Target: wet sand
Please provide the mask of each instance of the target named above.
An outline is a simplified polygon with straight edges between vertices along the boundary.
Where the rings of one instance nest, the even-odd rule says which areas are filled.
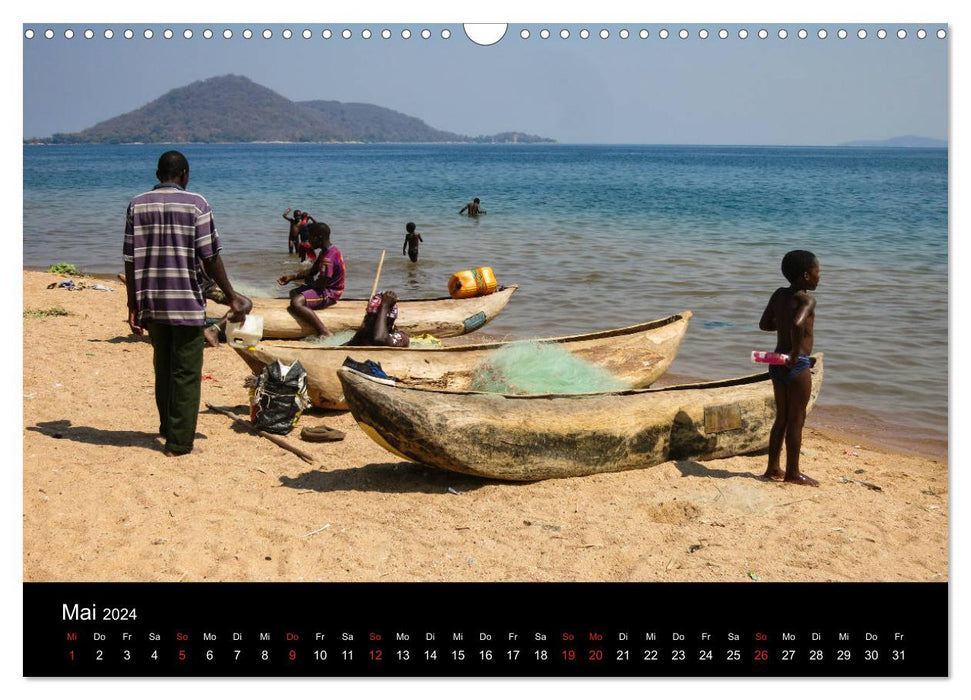
[[[42,272],[23,272],[24,312],[62,307],[69,316],[24,316],[23,451],[24,581],[946,581],[948,576],[948,483],[945,451],[905,439],[893,444],[858,429],[868,422],[852,420],[852,409],[811,413],[804,435],[802,469],[821,482],[817,489],[764,481],[765,454],[708,461],[669,462],[643,470],[523,484],[486,481],[403,462],[375,444],[357,428],[350,414],[310,410],[298,427],[325,424],[348,432],[345,440],[333,443],[303,443],[296,430],[285,439],[314,456],[314,465],[234,425],[228,417],[206,409],[205,402],[232,408],[241,417],[247,417],[246,366],[228,346],[206,350],[196,455],[165,458],[156,430],[150,343],[128,333],[123,284],[100,279],[115,291],[46,289],[48,284],[65,278]]]

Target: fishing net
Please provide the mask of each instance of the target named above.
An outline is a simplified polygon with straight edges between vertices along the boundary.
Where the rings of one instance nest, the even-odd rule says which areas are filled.
[[[626,384],[601,367],[591,364],[572,354],[557,344],[525,341],[510,344],[484,358],[474,370],[471,389],[485,392],[516,394],[577,393],[620,390],[628,388]]]

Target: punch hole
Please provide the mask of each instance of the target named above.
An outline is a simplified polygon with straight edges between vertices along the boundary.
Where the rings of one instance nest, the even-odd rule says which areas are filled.
[[[560,32],[560,38],[565,40],[569,38],[570,34],[570,32],[566,29],[562,29]]]
[[[748,31],[744,28],[739,30],[738,35],[739,39],[747,39],[748,35]]]
[[[322,38],[326,40],[329,40],[332,36],[333,35],[331,30],[329,29],[324,29],[321,33]]]
[[[944,29],[940,29],[937,33],[937,38],[942,39],[946,38],[947,34],[947,33]]]
[[[580,38],[584,40],[588,39],[590,34],[588,30],[584,28],[579,33]]]
[[[50,29],[49,29],[44,32],[45,39],[46,38],[49,40],[53,39],[55,35],[54,31]]]
[[[185,29],[183,32],[183,37],[188,40],[192,38],[193,37],[193,33],[191,29]]]
[[[602,29],[599,34],[599,35],[602,40],[606,40],[609,36],[610,34],[608,30],[606,29]]]
[[[114,35],[114,31],[110,29],[106,29],[104,32],[104,37],[107,39],[112,39]]]
[[[134,37],[134,33],[132,29],[127,29],[124,31],[124,35],[125,39],[130,40]]]
[[[431,36],[431,31],[427,29],[423,29],[420,34],[422,38],[422,39],[426,40],[430,38]]]
[[[66,29],[64,33],[64,37],[69,40],[74,38],[74,31],[70,29]]]
[[[267,40],[272,38],[273,34],[271,30],[267,29],[265,29],[262,33],[262,37]]]
[[[165,29],[163,32],[163,37],[168,40],[168,39],[172,39],[174,35],[174,32],[170,29]]]
[[[621,39],[625,40],[629,37],[630,33],[626,28],[621,30],[620,29],[619,35]]]
[[[392,32],[388,29],[384,29],[381,34],[382,38],[386,40],[390,39],[392,35]]]
[[[778,37],[781,39],[786,39],[788,36],[788,32],[787,30],[783,28],[778,31]]]
[[[93,39],[94,35],[94,31],[90,29],[86,29],[88,30],[85,30],[84,35],[86,39]]]
[[[805,40],[808,36],[808,31],[804,29],[800,29],[797,34],[799,38]]]
[[[658,33],[658,37],[663,40],[667,39],[669,37],[669,33],[667,29],[661,29]]]
[[[826,39],[827,37],[827,33],[825,29],[822,29],[818,30],[817,35],[819,39]]]
[[[233,35],[232,31],[228,29],[227,29],[223,31],[223,35],[224,39],[231,39]]]
[[[246,28],[242,33],[243,38],[247,40],[251,39],[253,35],[253,33],[250,29]]]
[[[145,29],[143,33],[144,38],[149,40],[153,38],[154,34],[152,30],[150,29]]]
[[[529,38],[530,37],[530,33],[528,29],[522,29],[520,33],[521,38],[525,40]]]
[[[649,38],[650,34],[649,30],[645,29],[641,29],[639,32],[639,37],[643,40]]]
[[[858,38],[862,40],[866,38],[867,37],[867,33],[865,29],[859,29],[857,33]]]
[[[350,29],[344,29],[341,33],[342,38],[346,40],[348,40],[352,37],[352,33]]]
[[[907,31],[903,29],[899,29],[901,30],[898,30],[897,35],[898,39],[905,39],[907,35]]]
[[[24,34],[26,39],[33,39],[35,35],[34,31],[31,29],[27,29]]]
[[[362,38],[366,40],[370,39],[372,35],[372,32],[368,29],[364,29],[361,33]]]
[[[842,39],[846,39],[848,35],[847,31],[844,29],[840,29],[837,33],[838,38],[842,40]]]
[[[884,40],[887,36],[887,32],[885,29],[881,29],[877,31],[877,37],[882,40],[883,38]]]
[[[282,30],[281,35],[285,40],[290,40],[293,36],[293,32],[289,28]]]
[[[406,40],[410,38],[411,36],[411,31],[408,29],[403,29],[401,32],[401,37]]]
[[[309,29],[304,29],[301,34],[302,37],[306,40],[310,39],[312,36],[312,31]]]
[[[549,38],[550,34],[550,30],[543,28],[540,32],[540,37],[545,40]]]
[[[920,39],[925,39],[927,35],[927,32],[923,29],[919,29],[916,34],[919,40]]]
[[[441,38],[444,39],[449,39],[451,36],[451,31],[447,29],[443,29],[440,34]]]
[[[508,25],[499,23],[468,23],[463,25],[464,32],[469,39],[476,44],[482,46],[489,46],[497,43],[504,38]],[[523,30],[527,34],[521,38],[528,38],[528,31]]]
[[[729,35],[729,33],[726,29],[722,28],[724,29],[719,30],[718,35],[720,39],[727,39]]]
[[[708,38],[709,37],[709,33],[707,29],[700,29],[698,33],[699,38],[703,39],[703,40]]]
[[[768,31],[767,30],[763,28],[758,31],[758,38],[762,40],[763,40],[767,39],[768,35]]]

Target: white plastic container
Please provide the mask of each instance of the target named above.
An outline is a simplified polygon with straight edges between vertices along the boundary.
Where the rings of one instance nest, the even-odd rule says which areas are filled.
[[[228,343],[232,346],[252,348],[261,340],[263,332],[263,317],[258,315],[248,314],[242,324],[227,321],[225,333]]]

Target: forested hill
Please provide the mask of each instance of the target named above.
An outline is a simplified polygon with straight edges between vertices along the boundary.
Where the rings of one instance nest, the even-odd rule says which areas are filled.
[[[68,144],[95,143],[178,143],[273,142],[387,142],[550,143],[554,140],[515,132],[506,132],[492,136],[470,137],[434,129],[417,118],[375,105],[320,100],[295,102],[242,76],[228,75],[197,82],[172,90],[141,108],[102,122],[80,132],[68,134],[58,133],[49,138],[25,139],[29,142]]]

